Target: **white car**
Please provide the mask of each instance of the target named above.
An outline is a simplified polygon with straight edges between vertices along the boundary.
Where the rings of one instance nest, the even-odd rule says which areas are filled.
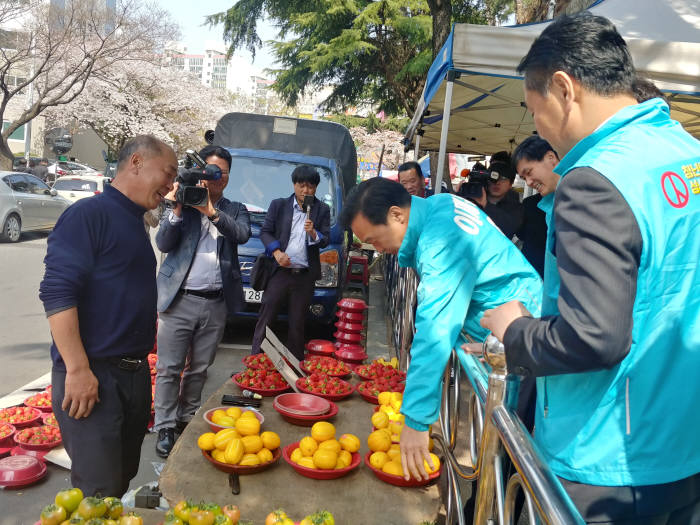
[[[57,178],[52,187],[57,191],[59,195],[73,202],[88,197],[98,194],[103,192],[105,186],[111,183],[112,179],[101,175],[70,175]]]
[[[102,175],[102,174],[90,166],[70,161],[59,161],[51,164],[47,167],[48,173],[57,177],[72,175],[85,175],[89,174],[94,175]]]

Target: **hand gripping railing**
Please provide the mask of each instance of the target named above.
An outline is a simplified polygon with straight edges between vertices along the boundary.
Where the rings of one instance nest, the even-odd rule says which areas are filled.
[[[583,525],[584,522],[558,480],[543,459],[529,433],[515,413],[519,382],[518,377],[508,374],[503,346],[496,338],[489,336],[483,346],[483,355],[491,370],[489,374],[475,355],[465,354],[461,361],[454,350],[445,374],[440,420],[442,435],[434,434],[430,435],[442,450],[446,459],[447,493],[445,499],[447,523],[463,525],[465,520],[462,512],[458,478],[478,481],[473,524],[478,525],[513,525],[518,517],[514,516],[516,496],[521,488],[524,492],[530,524],[537,524],[536,518],[548,525]],[[460,367],[465,371],[474,389],[469,401],[471,466],[461,466],[454,455],[458,422]],[[507,457],[516,471],[505,484]]]

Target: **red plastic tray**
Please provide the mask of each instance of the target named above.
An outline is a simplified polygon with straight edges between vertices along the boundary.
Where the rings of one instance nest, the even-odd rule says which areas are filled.
[[[20,442],[17,438],[19,433],[18,431],[13,437],[13,439],[16,445],[24,449],[29,450],[43,451],[52,449],[62,444],[62,439],[50,443],[42,444],[33,444]],[[50,428],[56,428],[55,426]],[[36,428],[41,428],[40,426]]]
[[[14,446],[10,451],[10,455],[15,456],[23,455],[28,456],[34,457],[44,462],[44,458],[51,450],[33,450],[24,448],[20,446]]]
[[[311,427],[315,422],[329,419],[338,414],[338,405],[331,401],[330,402],[331,408],[326,414],[315,416],[302,416],[286,413],[277,406],[273,406],[287,422],[299,426]]]
[[[339,321],[333,324],[335,325],[338,331],[354,333],[361,333],[363,330],[363,325],[360,323],[355,323]]]
[[[315,355],[331,355],[336,350],[333,346],[333,342],[331,341],[319,339],[312,339],[306,343],[305,347],[308,352]]]
[[[51,405],[45,406],[37,406],[36,404],[32,404],[33,398],[37,396],[46,397],[50,402],[51,396],[49,392],[40,392],[30,396],[23,401],[23,405],[33,408],[35,408],[45,413],[48,412],[52,412],[53,410]]]
[[[337,316],[341,321],[355,323],[361,323],[366,319],[363,313],[352,312],[348,311],[338,310]]]
[[[386,473],[372,466],[369,460],[372,452],[367,452],[364,457],[364,462],[366,466],[370,468],[377,478],[385,482],[396,486],[405,487],[419,487],[427,485],[439,477],[442,470],[442,465],[437,472],[430,474],[428,480],[416,480],[411,477],[409,481],[406,481],[404,477]]]
[[[3,458],[9,456],[12,449],[11,447],[0,447],[0,458]]]
[[[308,390],[302,385],[302,381],[306,378],[299,378],[296,383],[297,388],[302,392],[314,395],[333,401],[338,401],[346,398],[350,396],[355,390],[355,386],[351,384],[346,381],[340,380],[348,384],[352,388],[349,392],[342,394],[322,394]]]
[[[351,343],[359,343],[363,340],[363,336],[358,333],[353,333],[347,332],[337,331],[332,335],[339,341]]]
[[[342,469],[323,470],[319,469],[313,469],[301,466],[291,460],[290,456],[293,450],[298,447],[298,441],[284,447],[282,453],[283,457],[288,464],[300,474],[311,479],[325,480],[336,479],[346,475],[359,466],[361,462],[361,457],[359,453],[352,453],[352,461],[350,465]]]
[[[42,416],[43,412],[36,408],[30,407],[34,410],[35,416],[31,419],[27,421],[19,423],[17,422],[12,424],[16,429],[32,426],[40,420]],[[1,412],[6,409],[0,409],[0,413]]]
[[[272,397],[277,395],[281,393],[289,391],[292,388],[289,386],[283,388],[273,389],[260,389],[242,385],[237,381],[238,373],[232,377],[232,381],[242,390],[248,390],[252,392],[257,393],[265,397]]]
[[[220,470],[227,473],[235,473],[243,475],[248,474],[252,474],[266,470],[275,464],[281,456],[281,450],[279,447],[273,451],[273,459],[266,463],[252,466],[242,465],[233,465],[219,462],[212,458],[209,452],[202,450],[202,455],[213,465]]]
[[[343,311],[350,312],[364,312],[367,308],[367,304],[364,300],[360,299],[348,298],[342,298],[336,305]]]
[[[18,488],[33,484],[41,479],[46,475],[47,469],[46,465],[38,459],[30,456],[21,455],[8,457],[0,460],[0,486],[8,488]]]

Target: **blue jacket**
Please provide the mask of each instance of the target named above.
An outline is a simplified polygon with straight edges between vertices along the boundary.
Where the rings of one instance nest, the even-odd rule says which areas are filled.
[[[614,185],[632,210],[642,236],[642,247],[633,312],[632,342],[627,356],[611,368],[582,373],[558,375],[538,378],[538,402],[535,438],[556,474],[567,479],[594,485],[633,486],[666,483],[683,479],[700,472],[700,421],[697,404],[700,394],[700,384],[694,376],[700,367],[700,143],[669,117],[668,106],[658,98],[641,104],[624,108],[576,145],[561,161],[556,169],[563,177],[573,169],[585,167],[596,170]],[[560,280],[556,270],[545,273],[545,296],[557,295]],[[549,229],[554,237],[555,224],[550,216]],[[559,313],[554,302],[547,314]],[[591,269],[591,276],[605,268]]]
[[[183,207],[182,222],[170,224],[169,213],[164,214],[156,238],[156,243],[160,251],[168,253],[159,270],[157,278],[158,292],[158,312],[166,311],[185,281],[196,252],[200,236],[201,226],[201,214],[195,208]],[[216,206],[220,213],[216,226],[221,235],[217,240],[217,245],[224,295],[228,311],[231,314],[243,308],[244,302],[238,257],[238,245],[247,242],[251,234],[249,214],[245,205],[222,197]]]
[[[483,211],[469,201],[450,194],[440,194],[424,199],[412,196],[408,228],[398,254],[400,266],[414,268],[420,280],[417,292],[416,332],[411,349],[411,358],[401,410],[409,426],[417,430],[426,430],[438,417],[441,394],[441,379],[452,349],[456,346],[462,329],[477,340],[483,340],[487,334],[479,323],[484,311],[512,300],[520,300],[534,316],[539,316],[542,285],[540,277],[512,242],[499,231]]]

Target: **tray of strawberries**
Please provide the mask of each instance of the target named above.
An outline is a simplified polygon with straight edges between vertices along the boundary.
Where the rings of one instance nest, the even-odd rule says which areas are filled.
[[[253,369],[276,370],[275,366],[266,354],[260,352],[260,354],[244,356],[243,363],[249,368]]]
[[[12,436],[15,434],[16,430],[14,426],[8,423],[0,423],[0,447],[5,447],[11,445],[12,440]]]
[[[348,382],[338,378],[319,373],[313,373],[305,378],[299,378],[296,382],[297,388],[303,392],[316,395],[332,401],[337,401],[345,398],[351,395],[356,388]]]
[[[58,423],[54,413],[48,413],[43,415],[42,416],[42,420],[44,425],[46,425],[53,426],[58,428]]]
[[[264,396],[275,396],[290,389],[289,385],[279,372],[272,370],[256,369],[248,368],[232,376],[232,380],[242,389],[246,389]]]
[[[29,397],[24,400],[24,405],[31,407],[36,408],[44,412],[52,412],[52,407],[51,394],[48,392],[40,392]]]
[[[62,443],[60,430],[56,427],[47,425],[26,428],[17,431],[14,437],[15,442],[24,449],[31,450],[47,450],[56,447]]]
[[[383,378],[361,382],[357,387],[358,393],[367,401],[379,405],[378,398],[379,393],[388,391],[389,392],[403,392],[405,387],[405,383],[396,381],[397,382],[391,382]]]
[[[315,373],[321,373],[333,377],[343,377],[348,376],[352,372],[350,368],[346,363],[330,357],[324,356],[311,356],[300,363],[300,365],[302,370],[308,374]]]
[[[39,421],[42,415],[42,412],[36,408],[24,406],[17,406],[0,409],[0,423],[9,423],[17,428],[27,427]]]
[[[375,360],[371,363],[357,366],[354,371],[356,374],[364,380],[373,380],[381,378],[385,378],[390,381],[394,378],[398,378],[398,381],[404,381],[406,377],[406,373],[394,368],[390,365],[381,363]]]

